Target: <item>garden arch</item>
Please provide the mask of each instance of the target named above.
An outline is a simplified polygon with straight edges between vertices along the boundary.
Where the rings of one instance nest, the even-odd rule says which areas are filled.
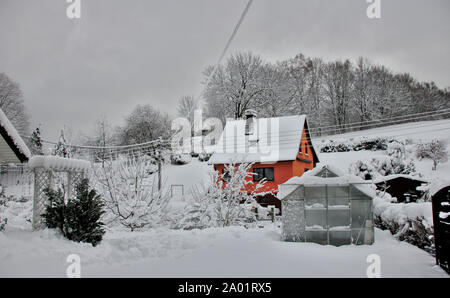
[[[45,225],[42,218],[42,215],[48,202],[48,199],[44,192],[47,187],[52,188],[62,187],[64,191],[66,200],[73,198],[75,194],[75,185],[84,178],[90,167],[90,162],[83,160],[66,158],[55,156],[33,156],[28,163],[31,170],[33,171],[34,179],[33,211],[32,224],[33,230],[39,230],[45,228]]]

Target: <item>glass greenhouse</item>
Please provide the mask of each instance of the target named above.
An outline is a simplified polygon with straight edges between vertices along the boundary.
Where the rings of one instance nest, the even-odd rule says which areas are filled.
[[[350,175],[340,174],[338,170],[332,169],[328,166],[323,166],[306,173],[301,177],[295,177],[280,186],[280,195],[282,202],[282,218],[283,228],[282,235],[284,241],[305,242],[312,242],[326,245],[367,244],[372,244],[374,240],[373,211],[372,206],[373,190],[360,178]]]

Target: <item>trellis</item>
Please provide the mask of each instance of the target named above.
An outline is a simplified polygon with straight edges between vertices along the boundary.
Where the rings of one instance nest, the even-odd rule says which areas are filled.
[[[34,175],[33,217],[32,224],[34,230],[39,230],[45,228],[42,216],[49,201],[44,191],[47,188],[55,189],[59,187],[63,188],[65,195],[65,200],[72,199],[75,195],[75,188],[78,182],[79,182],[84,178],[87,171],[90,167],[90,163],[86,161],[77,159],[71,159],[54,156],[34,156],[29,160],[29,165]]]

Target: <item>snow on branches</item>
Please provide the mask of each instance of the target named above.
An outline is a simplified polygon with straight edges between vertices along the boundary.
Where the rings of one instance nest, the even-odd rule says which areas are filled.
[[[152,176],[155,166],[152,162],[152,159],[144,155],[137,156],[120,156],[115,160],[106,160],[102,163],[94,166],[94,175],[97,181],[98,187],[102,191],[104,201],[108,216],[112,217],[112,222],[117,222],[132,231],[143,228],[157,225],[164,217],[167,205],[169,201],[170,197],[164,190],[164,188],[158,189],[156,176]]]
[[[208,178],[207,184],[203,186],[203,190],[196,190],[192,204],[187,207],[185,211],[185,215],[176,226],[186,229],[214,227],[223,227],[237,225],[245,225],[256,221],[255,214],[251,209],[256,203],[256,197],[271,193],[262,191],[266,181],[263,180],[257,183],[253,182],[251,169],[252,163],[246,163],[236,164],[232,163],[225,166],[224,172],[221,175],[218,171],[212,172]]]
[[[421,159],[425,158],[426,159],[430,159],[433,161],[433,165],[432,170],[436,170],[438,164],[441,163],[447,162],[448,158],[447,146],[446,142],[442,140],[435,139],[428,143],[421,143],[417,144],[416,150],[416,154],[417,158]]]

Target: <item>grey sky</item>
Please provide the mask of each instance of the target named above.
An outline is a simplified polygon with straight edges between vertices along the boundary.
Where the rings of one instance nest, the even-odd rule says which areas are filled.
[[[91,129],[98,118],[105,116],[112,124],[122,124],[124,116],[138,104],[149,103],[163,111],[175,114],[176,104],[181,95],[198,95],[201,90],[202,72],[206,66],[216,62],[247,1],[239,0],[81,0],[81,19],[70,20],[66,16],[66,0],[0,0],[0,72],[4,72],[20,84],[25,96],[27,109],[32,118],[33,127],[41,123],[45,138],[56,140],[63,125],[86,132]],[[366,15],[367,0],[255,0],[228,52],[250,50],[271,61],[292,57],[301,52],[309,56],[318,56],[325,59],[366,57],[399,72],[409,72],[419,80],[436,82],[439,87],[450,87],[450,17],[450,0],[382,0],[381,20],[368,19]]]

